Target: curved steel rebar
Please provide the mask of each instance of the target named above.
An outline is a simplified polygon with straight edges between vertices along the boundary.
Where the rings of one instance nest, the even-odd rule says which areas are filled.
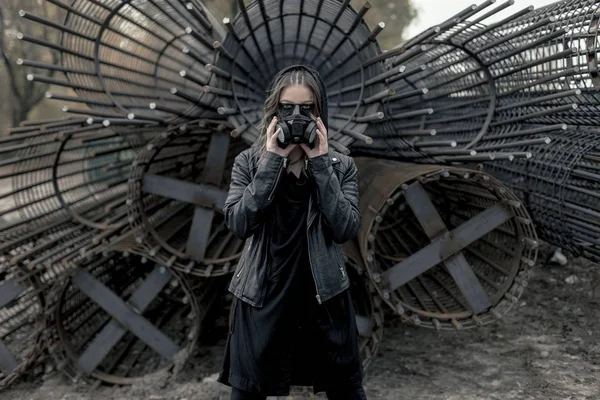
[[[108,2],[75,0],[69,4],[60,0],[45,0],[67,12],[62,25],[37,16],[29,10],[20,12],[22,17],[60,32],[60,43],[51,43],[42,38],[20,35],[19,39],[52,49],[60,53],[60,65],[56,66],[33,60],[19,60],[20,64],[64,73],[65,79],[46,77],[32,73],[27,79],[68,87],[77,92],[77,97],[48,94],[49,98],[81,103],[84,108],[66,111],[92,116],[99,115],[126,124],[149,122],[170,123],[203,117],[218,117],[214,96],[204,93],[201,87],[214,81],[214,75],[204,67],[214,60],[213,42],[222,38],[225,31],[199,1],[190,2],[163,0],[151,1],[131,0]]]
[[[350,282],[350,289],[354,307],[359,335],[360,339],[359,346],[363,367],[365,372],[373,361],[377,354],[382,338],[384,326],[384,310],[382,306],[382,301],[380,296],[376,295],[376,290],[374,286],[368,279],[366,270],[357,244],[350,240],[342,246],[342,250],[346,264],[346,269]]]
[[[142,262],[141,257],[106,254],[90,257],[80,264],[73,274],[58,281],[49,292],[49,299],[46,311],[48,318],[48,336],[51,343],[49,350],[59,370],[74,381],[81,379],[117,384],[133,384],[158,371],[168,371],[176,364],[183,365],[192,352],[197,342],[200,326],[219,286],[202,284],[194,288],[191,281],[176,272],[160,266]],[[123,320],[127,308],[133,310],[153,331],[145,336],[134,319]],[[163,354],[168,351],[169,345],[175,347],[176,353],[168,358]]]
[[[534,151],[530,159],[495,163],[485,167],[488,172],[504,182],[526,205],[542,238],[550,243],[565,249],[577,256],[582,256],[593,261],[600,261],[600,206],[600,133],[595,129],[577,128],[564,125],[562,133],[548,137],[550,143],[542,150]],[[530,148],[524,147],[516,150],[532,152]]]
[[[372,31],[362,19],[371,6],[367,1],[359,11],[353,10],[348,1],[328,0],[293,0],[289,1],[261,0],[245,5],[240,1],[240,14],[232,21],[227,18],[224,22],[228,32],[224,40],[216,44],[217,60],[212,70],[218,76],[217,87],[206,85],[205,90],[218,96],[222,106],[219,110],[235,128],[232,134],[240,136],[249,143],[254,143],[258,136],[262,110],[261,106],[266,98],[265,91],[269,82],[281,68],[294,64],[304,64],[316,68],[325,80],[329,104],[329,142],[337,151],[348,152],[348,147],[354,142],[371,143],[371,138],[364,134],[369,122],[383,117],[379,101],[392,93],[379,81],[367,82],[383,73],[383,54],[376,40],[384,25],[379,23]]]
[[[212,132],[200,129],[192,130],[173,129],[167,132],[149,143],[147,147],[138,153],[130,178],[127,198],[129,227],[118,233],[118,238],[113,237],[109,247],[123,251],[130,251],[183,272],[205,277],[223,275],[232,271],[241,253],[243,242],[235,237],[226,227],[223,216],[220,212],[216,212],[209,227],[202,226],[198,228],[210,229],[206,252],[202,261],[190,256],[189,247],[200,245],[188,241],[192,229],[199,229],[194,226],[195,210],[199,205],[187,202],[200,195],[190,194],[190,200],[169,199],[145,190],[144,177],[154,175],[192,184],[198,184],[203,192],[220,190],[221,198],[226,193],[235,156],[247,146],[241,141],[232,142],[227,150],[224,171],[218,185],[203,185],[204,176],[202,172],[210,168],[208,156],[210,149]]]
[[[498,21],[493,20],[494,15],[513,4],[509,1],[493,7],[493,0],[469,7],[455,16],[433,27],[394,49],[399,55],[388,60],[386,84],[395,89],[397,94],[384,100],[386,117],[367,131],[374,141],[372,147],[357,143],[351,148],[357,153],[419,162],[456,163],[526,158],[529,153],[507,150],[511,146],[528,145],[533,152],[546,145],[530,130],[544,127],[547,133],[560,133],[556,126],[564,123],[582,126],[597,124],[597,90],[598,84],[596,35],[598,22],[596,1],[568,0],[534,11],[530,6]]]
[[[0,393],[35,364],[45,345],[43,334],[46,322],[43,313],[45,305],[45,295],[41,284],[28,269],[10,265],[3,257],[0,261]]]
[[[361,179],[359,189],[369,186],[369,190],[362,190],[361,203],[363,218],[358,240],[372,282],[391,309],[407,321],[426,327],[440,329],[459,329],[475,327],[497,320],[513,306],[525,288],[537,256],[537,236],[528,213],[514,194],[498,181],[486,174],[476,170],[429,165],[416,165],[360,157],[356,159]]]

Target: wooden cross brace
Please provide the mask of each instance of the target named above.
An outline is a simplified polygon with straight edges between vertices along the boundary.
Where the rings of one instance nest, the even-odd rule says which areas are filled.
[[[218,188],[222,181],[229,150],[229,141],[230,135],[224,134],[212,134],[203,173],[203,184],[197,184],[166,177],[150,174],[143,176],[142,191],[164,197],[194,204],[196,207],[186,246],[186,252],[194,261],[203,261],[206,253],[215,209],[222,209],[227,196],[227,192]]]
[[[26,289],[14,280],[9,280],[0,284],[0,308],[4,307],[19,296]],[[6,345],[0,340],[0,370],[7,374],[15,371],[19,364],[11,353]]]
[[[358,332],[361,337],[371,337],[373,333],[374,325],[372,318],[362,315],[356,314],[355,319],[357,327]]]
[[[173,341],[141,315],[170,280],[172,276],[170,269],[162,267],[155,268],[130,297],[128,301],[124,301],[84,269],[78,269],[74,275],[73,280],[74,285],[96,303],[113,318],[100,332],[85,350],[77,361],[78,367],[90,375],[129,330],[147,345],[164,358],[171,360],[180,349]]]
[[[391,289],[394,290],[403,285],[442,262],[462,293],[474,314],[478,314],[493,305],[462,252],[465,248],[512,218],[514,214],[504,203],[498,203],[465,222],[453,230],[449,232],[443,221],[420,182],[416,181],[405,190],[405,198],[423,229],[430,239],[431,243],[385,272],[384,274],[390,283]]]

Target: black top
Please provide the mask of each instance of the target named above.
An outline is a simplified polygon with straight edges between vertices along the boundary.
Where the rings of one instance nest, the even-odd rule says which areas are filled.
[[[272,259],[270,274],[270,281],[277,281],[282,269],[294,276],[299,268],[310,269],[307,257],[307,245],[306,228],[309,196],[312,189],[309,181],[303,171],[298,179],[293,173],[289,172],[283,176],[280,185],[277,190],[273,213],[275,218],[272,223],[272,230],[270,251]]]

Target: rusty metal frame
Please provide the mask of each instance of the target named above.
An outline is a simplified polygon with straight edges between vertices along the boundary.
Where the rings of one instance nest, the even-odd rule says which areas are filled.
[[[492,305],[490,300],[485,291],[472,271],[471,267],[461,251],[471,243],[462,241],[459,245],[449,243],[457,240],[457,231],[460,227],[450,232],[419,181],[415,181],[406,188],[404,193],[406,200],[425,232],[434,243],[438,237],[447,237],[448,241],[442,244],[439,254],[439,259],[443,262],[475,314],[478,314]],[[483,236],[512,217],[512,213],[507,209],[503,209],[504,215],[496,221],[491,222],[487,215],[480,214],[476,218],[490,224],[483,232],[479,232],[474,241]],[[417,257],[416,253],[408,259],[398,264],[397,268],[401,269],[410,262],[412,257]],[[394,288],[400,286],[398,281],[393,281]],[[453,248],[453,251],[448,251],[447,248]],[[429,245],[422,250],[427,251]],[[472,222],[468,220],[465,224]]]
[[[149,336],[142,337],[139,330],[128,328],[129,323],[135,326],[136,321],[129,317],[124,322],[113,318],[90,343],[77,362],[78,367],[89,374],[93,372],[112,349],[125,335],[127,331],[131,331],[150,346],[161,347],[160,354],[170,360],[177,351],[177,346],[171,345],[172,350],[168,352],[163,351],[161,346],[148,341]],[[137,315],[142,315],[152,301],[162,290],[172,277],[170,270],[163,267],[157,267],[150,274],[125,303],[120,304],[121,308],[126,305]],[[83,270],[78,270],[73,279],[74,284],[82,290],[87,287],[88,291],[96,284],[101,288],[100,283]],[[156,337],[157,332],[152,324],[149,330],[152,337]],[[98,293],[99,296],[106,297],[107,293]],[[108,309],[108,305],[104,305],[106,311],[114,315]],[[105,297],[102,301],[106,301]]]
[[[221,209],[227,195],[227,191],[218,188],[223,178],[229,148],[229,135],[223,134],[212,134],[202,180],[205,184],[188,183],[171,178],[145,174],[140,191],[195,204],[194,216],[186,248],[186,254],[196,261],[203,261],[208,244],[215,208]]]
[[[6,281],[0,284],[0,308],[2,308],[18,297],[26,289],[13,279],[13,280]],[[0,339],[0,368],[7,374],[14,373],[19,366],[19,364],[11,353],[6,345]]]
[[[10,323],[12,319],[15,328],[0,336],[0,392],[7,388],[29,369],[38,362],[40,356],[47,342],[43,334],[46,328],[46,321],[43,315],[45,304],[45,298],[44,287],[34,273],[19,266],[12,266],[7,268],[0,268],[0,280],[4,275],[10,278],[0,281],[0,312],[2,312],[2,322]],[[28,329],[26,337],[19,338],[27,342],[25,347],[20,347],[21,352],[17,354],[11,353],[10,344],[4,339],[21,329]],[[27,307],[19,307],[17,314],[14,309],[9,315],[5,309],[14,306],[24,305]],[[34,313],[36,307],[39,307],[39,313]],[[0,267],[7,266],[0,263]]]
[[[75,273],[72,280],[74,285],[114,318],[118,325],[109,326],[102,334],[101,340],[107,340],[116,339],[122,332],[112,330],[121,326],[124,335],[124,330],[130,331],[165,359],[172,360],[180,349],[175,343],[141,315],[143,309],[138,309],[136,305],[145,306],[153,299],[167,282],[161,275],[166,275],[166,279],[171,277],[163,266],[162,271],[158,268],[158,273],[152,273],[136,291],[128,302],[123,301],[113,292],[96,279],[88,272],[79,268]],[[79,359],[80,365],[84,367],[86,371],[91,368],[91,372],[102,359],[101,355],[91,353],[103,349],[107,354],[110,348],[103,348],[104,343],[99,341],[88,347],[90,353],[86,353]]]

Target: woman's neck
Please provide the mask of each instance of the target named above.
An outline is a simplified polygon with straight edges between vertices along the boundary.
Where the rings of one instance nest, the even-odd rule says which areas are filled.
[[[292,172],[297,177],[299,177],[302,171],[303,165],[304,153],[301,147],[297,147],[293,150],[292,150],[288,156],[288,166],[287,168],[288,172]]]
[[[304,153],[301,147],[299,147],[299,146],[292,150],[288,156],[288,158],[289,164],[294,164],[300,161],[302,161]]]

